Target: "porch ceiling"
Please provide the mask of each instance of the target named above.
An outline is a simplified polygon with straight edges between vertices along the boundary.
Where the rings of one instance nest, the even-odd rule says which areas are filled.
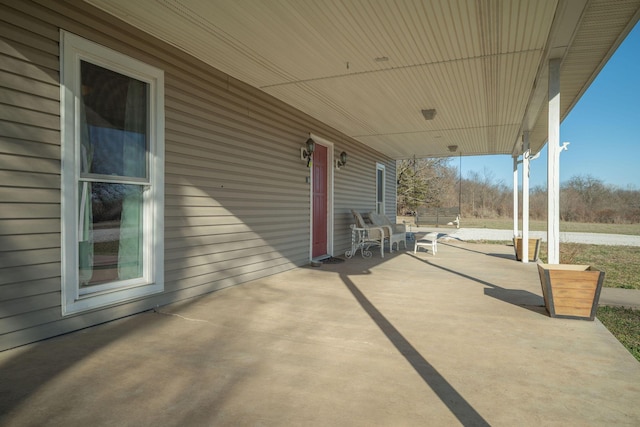
[[[551,57],[564,58],[561,74],[561,117],[565,117],[640,16],[640,0],[532,0],[510,1],[442,0],[434,1],[412,0],[279,0],[275,1],[253,0],[86,0],[86,1],[183,50],[218,69],[293,106],[394,159],[452,155],[447,147],[456,144],[463,155],[520,153],[522,130],[530,130],[533,152],[539,151],[546,141],[547,60]],[[422,116],[422,109],[436,109],[436,118],[428,121]]]

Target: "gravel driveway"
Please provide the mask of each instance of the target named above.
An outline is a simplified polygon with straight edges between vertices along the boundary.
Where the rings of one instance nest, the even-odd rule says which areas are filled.
[[[417,232],[428,231],[432,232],[447,233],[441,239],[451,238],[464,241],[473,240],[499,240],[510,241],[513,236],[513,230],[501,230],[477,228],[463,228],[459,229],[445,228],[412,227],[412,231]],[[640,236],[611,234],[574,232],[560,232],[560,242],[622,246],[640,246]],[[543,242],[547,240],[547,233],[538,231],[530,231],[530,238],[541,238]]]

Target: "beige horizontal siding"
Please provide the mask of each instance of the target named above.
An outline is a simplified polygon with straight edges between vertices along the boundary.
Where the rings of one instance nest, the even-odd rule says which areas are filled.
[[[4,285],[0,287],[0,300],[4,301],[19,298],[23,298],[27,296],[56,292],[60,291],[60,282],[59,277],[54,277],[50,278],[46,278],[42,279],[18,282],[11,284]]]
[[[60,181],[59,174],[33,173],[9,170],[0,170],[0,180],[5,186],[9,186],[13,188],[20,188],[15,191],[23,191],[22,188],[47,188],[59,191],[60,187]]]
[[[0,319],[4,322],[5,318],[10,318],[16,315],[20,315],[24,313],[36,313],[35,316],[39,316],[38,311],[54,307],[59,307],[60,303],[60,291],[49,293],[40,293],[37,295],[33,295],[27,298],[19,298],[12,300],[8,300],[0,301]]]
[[[0,154],[0,169],[5,170],[51,174],[58,174],[60,171],[60,159],[45,159],[36,157],[32,157],[9,155]]]
[[[2,337],[4,346],[10,348],[16,345],[24,344],[24,339],[20,340],[20,336],[26,334],[35,334],[34,340],[45,338],[49,336],[43,330],[43,325],[55,325],[55,321],[60,317],[60,310],[58,306],[39,310],[36,317],[31,311],[4,318],[0,322],[0,336]],[[59,290],[59,282],[57,287]],[[40,295],[43,292],[39,291]]]
[[[13,119],[17,122],[31,124],[39,119],[43,118],[47,120],[47,124],[37,126],[42,127],[57,128],[57,125],[51,126],[51,116],[56,114],[50,112],[52,103],[49,101],[59,99],[59,88],[55,81],[45,82],[39,81],[28,75],[16,74],[2,70],[0,73],[0,79],[6,87],[3,92],[4,96],[0,99],[6,104],[12,104],[23,108],[32,114],[27,114],[23,111],[13,116],[5,117],[8,119]],[[42,106],[44,111],[29,110],[29,108],[40,108],[39,103],[41,99],[43,103]],[[9,61],[4,62],[3,66],[9,66],[13,65]],[[6,110],[4,114],[9,114],[13,112],[13,109]]]
[[[50,144],[17,139],[6,137],[0,137],[0,154],[6,154],[34,158],[33,156],[37,154],[40,158],[42,158],[49,160],[60,160],[60,144]],[[58,162],[58,167],[60,166]]]
[[[16,235],[8,234],[11,230],[4,227],[4,220],[0,224],[0,228],[6,230],[4,235],[2,237],[2,249],[1,256],[4,252],[19,251],[23,251],[47,248],[60,248],[60,231],[59,227],[56,233],[42,233],[28,232]]]
[[[53,217],[59,217],[59,207],[60,193],[45,189],[31,188],[21,189],[17,192],[15,188],[0,187],[0,199],[5,203],[11,203],[10,207],[16,207],[20,212],[27,207],[23,205],[17,205],[14,203],[24,203],[37,204],[35,215],[42,217],[46,212],[53,213]],[[10,211],[13,209],[7,209]]]
[[[48,129],[30,126],[19,123],[3,122],[5,123],[0,122],[2,126],[2,134],[0,137],[0,141],[7,139],[5,138],[16,139],[20,139],[31,142],[36,141],[41,143],[52,144],[60,144],[60,133],[59,129]],[[8,107],[0,104],[0,109]]]
[[[101,322],[287,270],[309,262],[310,226],[309,170],[299,153],[311,131],[333,143],[336,157],[343,150],[349,154],[349,163],[334,174],[334,254],[339,255],[350,245],[349,209],[374,210],[376,162],[385,160],[379,154],[290,107],[89,6],[80,0],[54,2],[42,1],[9,2],[0,0],[0,171],[0,256],[5,255],[0,262],[0,309],[3,317],[0,329],[0,349]],[[60,208],[59,27],[165,70],[165,292],[145,299],[63,318],[60,306]],[[387,178],[393,169],[387,165]]]
[[[59,217],[60,215],[60,208],[59,204],[20,203],[0,203],[0,219],[32,218],[41,218],[45,219]]]
[[[16,16],[17,12],[11,9],[3,8],[4,25],[0,29],[0,36],[7,39],[16,41],[23,45],[39,51],[48,53],[52,55],[56,55],[58,51],[58,45],[55,38],[57,35],[52,30],[56,27],[48,26],[41,21],[31,21],[24,17],[21,22],[15,21],[9,19]]]
[[[19,91],[0,88],[0,99],[3,103],[20,107],[30,110],[36,108],[43,112],[48,114],[51,116],[55,116],[59,111],[59,104],[58,99],[54,99],[44,98],[40,96],[35,96],[29,93],[21,92]],[[31,87],[32,91],[35,88]],[[0,76],[1,79],[4,76]],[[43,87],[47,87],[44,84]]]
[[[54,262],[56,263],[37,264],[25,266],[7,268],[3,268],[1,277],[0,278],[0,287],[7,284],[12,284],[22,282],[26,282],[44,279],[56,278],[60,276],[60,262]],[[17,299],[15,304],[11,305],[14,309],[22,303],[27,303],[30,298],[24,298],[20,299]],[[4,316],[7,315],[7,311],[0,310],[0,316]],[[61,301],[57,301],[54,305],[59,305]]]
[[[28,326],[41,325],[49,320],[43,320],[42,313],[53,310],[60,313],[60,155],[58,57],[57,27],[32,19],[0,3],[0,71],[0,318],[0,348],[6,348],[7,334],[14,334]]]
[[[30,234],[42,235],[43,233],[52,234],[57,234],[59,241],[60,225],[60,219],[19,219],[3,220],[0,229],[0,236],[12,236],[14,237],[3,238],[3,243],[11,239],[15,240],[17,236],[21,235]],[[9,252],[8,248],[5,252]]]

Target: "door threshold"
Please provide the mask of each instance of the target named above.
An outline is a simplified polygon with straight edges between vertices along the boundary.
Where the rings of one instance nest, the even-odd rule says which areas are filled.
[[[313,267],[320,267],[323,265],[323,261],[328,259],[332,257],[329,255],[323,255],[321,256],[313,257],[310,261],[310,265]]]

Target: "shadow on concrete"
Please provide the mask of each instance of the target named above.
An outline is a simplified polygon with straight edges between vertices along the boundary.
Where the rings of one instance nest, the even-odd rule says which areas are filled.
[[[347,274],[340,274],[342,281],[360,305],[390,341],[425,382],[436,394],[463,425],[484,426],[490,425],[457,391],[416,349],[369,300],[349,278]]]
[[[444,245],[458,249],[467,251],[493,257],[510,260],[516,260],[515,254],[511,255],[512,254],[496,253],[488,253],[472,249],[462,247],[448,244],[446,243],[441,243],[439,244]],[[512,246],[514,245],[507,244],[504,246]]]
[[[235,388],[238,379],[228,372],[213,385],[203,373],[209,367],[204,363],[192,370],[186,365],[198,365],[203,358],[196,355],[208,351],[208,342],[215,338],[210,335],[179,336],[182,341],[178,343],[167,339],[167,328],[176,322],[174,315],[187,321],[193,321],[171,312],[184,310],[201,302],[203,298],[191,298],[168,307],[147,311],[32,343],[0,353],[0,426],[11,425],[12,418],[17,415],[22,420],[28,411],[32,425],[80,425],[73,422],[67,424],[65,417],[78,417],[78,412],[71,407],[89,390],[95,391],[97,383],[103,385],[102,397],[111,402],[117,401],[126,406],[117,394],[123,390],[129,393],[131,389],[140,390],[155,384],[171,391],[176,402],[180,401],[185,414],[176,424],[187,425],[210,425],[190,418],[199,415],[197,400],[184,400],[184,396],[190,396],[189,389],[198,386],[219,390],[216,399],[206,403],[215,407]],[[52,400],[52,406],[32,411],[26,409],[30,399],[53,388],[58,388],[62,398]],[[165,368],[160,362],[169,358],[172,351],[177,348],[185,365],[179,365],[180,376]],[[95,421],[95,425],[104,425],[110,414],[87,407],[86,415]],[[135,335],[135,346],[123,347],[126,351],[115,358],[109,358],[109,348],[117,347],[121,341],[130,342]],[[69,373],[77,372],[83,366],[87,367],[89,381],[85,383],[78,382],[78,376]],[[155,365],[154,376],[150,377],[145,371],[144,365]],[[222,338],[216,342],[217,348],[222,348],[226,341]],[[159,419],[163,414],[148,415],[148,420]],[[263,302],[250,300],[251,307],[258,306]],[[54,410],[61,400],[67,402]],[[170,392],[163,392],[153,396],[165,395]],[[243,307],[250,313],[253,308]],[[149,349],[155,349],[153,354],[149,354]],[[105,377],[105,372],[110,373],[110,378]],[[184,329],[179,329],[181,334],[185,333]]]
[[[515,289],[508,289],[489,282],[449,268],[439,265],[428,260],[419,257],[411,253],[407,252],[408,255],[424,263],[447,272],[481,284],[487,287],[484,291],[485,295],[502,301],[546,316],[547,314],[545,310],[542,297],[528,291]],[[480,253],[486,255],[486,253],[462,248],[459,249]],[[449,245],[450,247],[457,248],[457,246]]]
[[[101,350],[126,335],[134,328],[147,328],[149,316],[147,312],[139,314],[100,325],[99,333],[96,326],[43,340],[14,349],[9,350],[0,357],[0,426],[5,416],[52,380],[83,361],[92,357]]]
[[[499,287],[493,288],[485,288],[484,293],[485,295],[513,305],[527,309],[545,316],[549,316],[544,306],[540,302],[541,297],[528,291],[515,289],[507,289]]]
[[[508,254],[492,253],[486,253],[487,256],[509,260],[517,261],[515,257],[515,255]]]

